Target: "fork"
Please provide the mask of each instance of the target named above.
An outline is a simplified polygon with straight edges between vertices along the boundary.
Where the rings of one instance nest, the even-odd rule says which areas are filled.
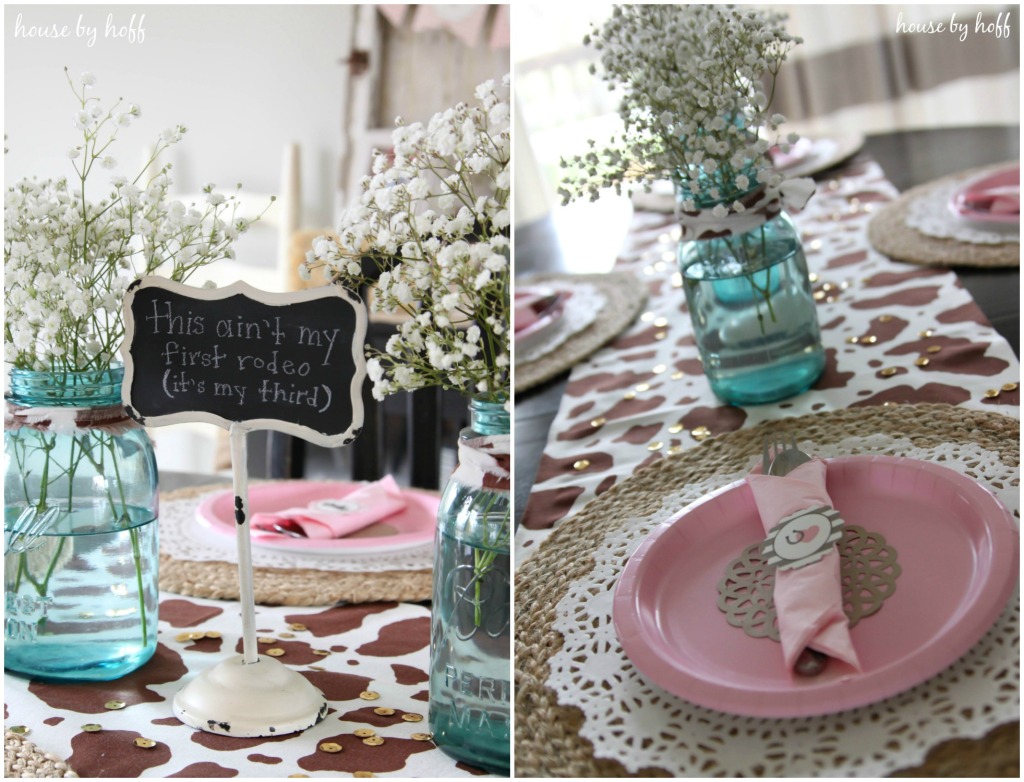
[[[795,436],[787,432],[783,432],[776,436],[766,435],[764,439],[764,447],[762,461],[762,470],[764,475],[784,476],[800,465],[811,460],[810,456],[799,449]]]
[[[51,506],[47,508],[40,514],[36,507],[30,506],[25,508],[14,523],[9,531],[5,543],[5,555],[9,553],[22,553],[30,550],[37,538],[49,530],[55,522],[60,511],[60,506]]]

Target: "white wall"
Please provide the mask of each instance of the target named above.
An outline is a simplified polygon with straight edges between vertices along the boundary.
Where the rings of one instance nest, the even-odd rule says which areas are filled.
[[[73,174],[65,152],[81,140],[71,122],[76,106],[62,71],[66,64],[74,77],[87,70],[99,80],[92,93],[106,100],[121,97],[142,106],[142,120],[123,132],[113,152],[122,174],[137,173],[144,150],[164,128],[183,123],[190,130],[170,156],[176,193],[195,193],[208,181],[226,190],[241,182],[249,190],[270,193],[278,191],[283,145],[293,141],[302,145],[303,227],[329,227],[335,222],[335,194],[341,138],[344,66],[338,62],[349,50],[354,7],[335,5],[130,5],[6,5],[4,13],[4,130],[7,135],[4,178],[7,185],[25,176],[49,177]],[[275,241],[255,231],[238,245],[239,258],[267,266],[274,265]],[[68,28],[66,38],[29,37],[31,28],[49,27]],[[134,25],[136,41],[107,32],[108,14],[115,29]],[[97,30],[92,46],[86,27]]]

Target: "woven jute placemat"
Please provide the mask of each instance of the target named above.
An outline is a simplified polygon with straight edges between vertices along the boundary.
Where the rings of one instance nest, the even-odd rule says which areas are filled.
[[[598,316],[588,327],[570,336],[553,351],[531,362],[516,362],[514,369],[514,392],[523,392],[557,376],[568,370],[624,331],[638,315],[647,297],[647,292],[643,283],[631,274],[623,272],[613,272],[605,274],[575,275],[541,275],[529,277],[528,284],[567,282],[591,284],[605,297],[605,303]]]
[[[7,730],[5,734],[5,778],[77,778],[78,776],[66,762],[49,753],[45,753],[23,736]]]
[[[676,456],[658,460],[588,503],[580,512],[563,523],[521,567],[515,580],[515,717],[515,759],[517,776],[564,777],[632,776],[618,761],[594,758],[594,746],[578,734],[585,718],[581,709],[559,705],[556,693],[545,686],[550,672],[549,661],[563,646],[563,636],[552,628],[558,604],[572,583],[594,568],[594,552],[623,519],[650,514],[660,509],[663,496],[682,485],[746,469],[752,454],[760,453],[765,435],[785,430],[813,443],[830,444],[851,436],[881,433],[908,440],[916,447],[933,447],[945,443],[973,443],[999,454],[1003,464],[1019,465],[1020,443],[1019,421],[1002,415],[943,405],[895,405],[842,410],[774,421],[713,438]],[[907,776],[1017,776],[1019,761],[1019,722],[998,727],[982,739],[945,742],[932,749],[923,765],[905,771]],[[647,768],[635,776],[672,776],[662,768]]]
[[[340,602],[355,603],[384,601],[417,602],[431,599],[432,573],[431,569],[370,572],[347,572],[261,567],[253,567],[254,601],[260,605],[310,606],[332,605]],[[234,600],[239,598],[238,565],[230,562],[178,560],[161,553],[159,568],[159,585],[162,590],[180,595],[216,599]],[[177,490],[161,497],[162,501],[193,498],[211,490],[210,485]]]
[[[1020,265],[1020,243],[1012,241],[995,244],[979,244],[929,236],[907,225],[906,216],[911,202],[932,190],[1005,167],[1004,163],[996,166],[985,166],[941,178],[909,190],[874,215],[868,226],[868,239],[874,248],[894,259],[920,265],[939,266],[963,266],[987,268],[1016,267]]]

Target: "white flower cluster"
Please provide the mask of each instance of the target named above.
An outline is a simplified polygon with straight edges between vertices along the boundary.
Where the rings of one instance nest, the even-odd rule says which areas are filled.
[[[120,129],[141,115],[137,106],[102,108],[97,98],[85,96],[96,80],[91,74],[83,74],[77,83],[68,78],[80,106],[73,119],[84,141],[69,152],[76,177],[41,181],[27,178],[6,189],[4,211],[5,360],[17,368],[41,371],[107,369],[115,359],[124,331],[121,309],[124,292],[134,278],[163,269],[171,278],[182,282],[196,269],[233,254],[231,244],[249,223],[234,219],[234,200],[215,193],[211,184],[204,188],[209,203],[199,207],[168,199],[170,165],[149,181],[115,176],[108,185],[95,186],[107,195],[94,202],[87,197],[88,180],[95,167],[112,168],[115,164],[108,152]],[[150,161],[181,138],[187,129],[179,126],[163,133]]]
[[[404,314],[405,318],[382,352],[368,348],[368,370],[376,399],[401,391],[437,385],[488,401],[509,402],[509,310],[510,80],[508,74],[500,81],[490,80],[477,87],[475,105],[461,104],[435,115],[428,123],[405,124],[399,119],[393,135],[393,159],[377,152],[372,175],[364,177],[362,197],[342,215],[336,238],[318,237],[299,273],[308,279],[314,269],[322,268],[328,278],[355,289],[374,284],[374,310]]]
[[[599,51],[605,82],[624,91],[619,110],[625,130],[607,149],[596,149],[593,141],[589,153],[561,160],[567,174],[559,191],[565,203],[586,193],[594,201],[602,189],[613,186],[618,193],[643,186],[649,189],[655,179],[673,179],[688,195],[682,207],[689,211],[718,202],[734,212],[743,210],[735,199],[759,184],[776,189],[783,179],[773,168],[768,152],[779,141],[779,128],[786,118],[770,111],[776,76],[789,51],[802,41],[785,33],[785,15],[761,9],[740,9],[724,5],[669,5],[626,5],[614,7],[612,16],[583,41]],[[790,133],[782,145],[795,143],[799,137]]]

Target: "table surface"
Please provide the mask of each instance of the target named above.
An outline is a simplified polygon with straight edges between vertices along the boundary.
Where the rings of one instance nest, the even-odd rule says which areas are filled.
[[[945,128],[870,135],[866,137],[863,151],[879,163],[889,180],[901,191],[958,171],[1019,158],[1019,127],[994,127]],[[530,494],[552,422],[558,410],[568,377],[568,372],[524,393],[517,393],[515,405],[515,463],[514,486],[516,522],[520,520]],[[1019,309],[1020,269],[960,269],[956,271],[961,281],[994,327],[1011,345],[1015,354],[1019,356],[1020,313]],[[517,278],[540,273],[571,271],[564,248],[572,246],[573,237],[568,235],[556,213],[515,229],[515,271]],[[624,221],[594,219],[587,222],[589,246],[620,247],[628,227]],[[573,204],[577,221],[589,206]],[[600,207],[593,207],[594,216],[600,215]]]

